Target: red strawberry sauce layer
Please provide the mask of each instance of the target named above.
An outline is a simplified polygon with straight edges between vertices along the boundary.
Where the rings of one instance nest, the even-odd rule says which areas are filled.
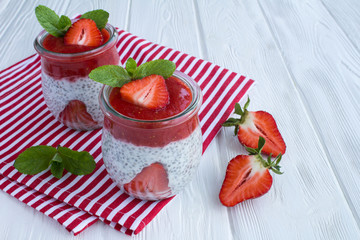
[[[164,122],[133,122],[132,126],[113,121],[106,117],[104,121],[104,127],[109,130],[114,137],[138,146],[161,147],[166,145],[171,142],[183,139],[189,136],[199,124],[197,114],[184,121],[181,117],[172,120],[175,124],[172,123],[164,128]],[[164,108],[156,110],[149,109],[126,102],[121,99],[119,88],[114,88],[111,93],[109,99],[110,105],[118,112],[130,118],[144,120],[158,120],[168,118],[176,115],[184,111],[190,104],[192,100],[192,94],[188,86],[179,79],[173,76],[165,80],[170,98],[169,104]]]
[[[71,81],[76,81],[76,77],[87,77],[91,70],[99,66],[113,64],[117,65],[119,61],[119,57],[115,45],[113,47],[109,46],[102,46],[111,38],[109,33],[105,28],[101,32],[103,37],[103,41],[102,45],[98,47],[94,47],[75,45],[64,45],[64,38],[55,37],[49,34],[44,39],[42,43],[43,47],[50,52],[68,54],[85,53],[80,56],[68,57],[63,57],[61,56],[57,57],[53,56],[49,57],[43,56],[42,69],[46,74],[58,80],[67,77],[69,77]],[[84,52],[96,49],[99,48],[99,49],[99,54],[87,54]],[[102,47],[107,48],[103,51],[100,50]]]

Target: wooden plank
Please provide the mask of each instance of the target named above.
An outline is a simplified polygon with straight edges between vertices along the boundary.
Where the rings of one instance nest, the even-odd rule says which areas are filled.
[[[130,239],[127,235],[123,234],[100,222],[92,226],[83,233],[75,237],[54,220],[37,211],[5,193],[0,191],[0,228],[0,239],[34,239],[38,240],[57,239],[96,239],[100,240],[104,239],[108,240],[113,239]],[[0,68],[3,69],[34,53],[33,41],[42,28],[36,19],[34,12],[35,7],[40,3],[32,1],[3,1],[0,5],[1,20],[2,20],[0,35]],[[64,14],[71,17],[93,9],[104,9],[110,11],[110,17],[109,22],[115,26],[122,27],[126,25],[128,14],[128,1],[98,1],[81,0],[77,1],[41,1],[41,4],[49,7],[59,14]]]
[[[298,2],[294,3],[288,3],[279,11],[277,6],[265,2],[261,4],[274,37],[283,54],[284,61],[300,94],[301,99],[312,122],[317,135],[321,138],[323,148],[335,175],[338,179],[343,192],[360,226],[360,189],[358,185],[360,178],[357,149],[360,142],[360,111],[359,107],[360,99],[359,89],[360,73],[360,54],[340,29],[332,17],[320,2],[313,0],[306,4]],[[295,26],[299,20],[304,24],[301,28]],[[302,44],[292,44],[296,40]],[[338,5],[339,10],[343,5]]]
[[[322,3],[329,13],[330,14],[352,44],[356,47],[358,52],[360,51],[360,34],[359,30],[360,20],[360,1],[356,0],[343,0],[339,5],[339,2],[335,0],[322,0]]]
[[[197,175],[186,190],[180,194],[167,206],[162,211],[144,230],[143,237],[150,236],[154,239],[232,239],[231,230],[227,212],[227,209],[220,206],[217,195],[222,183],[219,177],[221,173],[218,167],[219,158],[217,141],[215,139],[203,157]],[[189,0],[185,1],[133,1],[131,5],[131,16],[130,20],[129,31],[148,40],[185,52],[198,57],[202,57],[198,42],[199,35],[193,2],[194,1]],[[143,8],[143,12],[138,10]]]
[[[346,165],[356,159],[352,149],[346,148],[345,141],[340,145],[330,145],[328,136],[319,136],[318,132],[327,130],[334,140],[333,131],[338,133],[346,129],[353,131],[355,127],[347,127],[344,116],[324,115],[333,111],[344,113],[340,108],[348,105],[337,105],[337,101],[329,101],[329,96],[321,93],[331,90],[331,98],[340,97],[333,88],[327,87],[333,85],[334,78],[339,76],[330,68],[340,66],[331,60],[337,57],[346,58],[342,51],[336,51],[339,47],[343,50],[342,44],[349,48],[345,42],[329,43],[326,37],[338,38],[342,36],[331,30],[336,26],[327,19],[322,19],[321,24],[314,17],[323,7],[302,1],[280,2],[266,1],[265,13],[270,20],[271,31],[262,13],[263,11],[255,1],[224,2],[201,0],[198,4],[205,42],[209,60],[251,77],[257,81],[257,85],[252,94],[251,110],[265,110],[273,114],[287,144],[287,151],[282,162],[285,174],[281,176],[274,176],[273,188],[263,197],[243,203],[228,209],[231,219],[234,239],[320,239],[339,238],[352,239],[359,238],[360,234],[356,221],[338,182],[332,166],[334,159],[341,160],[338,164]],[[219,137],[220,152],[223,175],[228,160],[244,151],[230,129],[225,129]],[[334,152],[340,150],[343,155],[345,151],[350,151],[350,162],[342,157],[334,158],[328,154],[329,148]],[[355,119],[357,111],[350,102],[344,101],[350,104],[352,123],[356,126]],[[343,172],[357,175],[354,170],[341,166]],[[320,117],[314,125],[315,110],[321,111]],[[353,184],[348,187],[357,192],[358,188]],[[309,84],[309,88],[299,88],[305,84]],[[307,51],[313,51],[310,56],[306,55]],[[353,139],[357,139],[356,135],[350,134]],[[343,124],[338,120],[343,117]],[[276,43],[281,42],[280,49]],[[315,50],[314,45],[321,49]],[[310,107],[314,114],[309,113]],[[319,105],[324,102],[329,105]],[[276,34],[276,41],[272,37]],[[331,56],[335,50],[335,57]],[[285,60],[282,54],[286,54]],[[340,134],[345,138],[346,134]],[[338,138],[335,142],[342,140]],[[354,145],[356,141],[349,144]]]

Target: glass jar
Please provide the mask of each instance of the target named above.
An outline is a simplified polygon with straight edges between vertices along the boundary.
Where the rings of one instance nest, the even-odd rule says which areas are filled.
[[[103,124],[103,115],[100,109],[98,99],[98,95],[103,85],[88,78],[88,74],[94,69],[103,65],[119,65],[119,56],[116,47],[116,43],[118,36],[116,29],[108,23],[105,28],[109,36],[109,40],[102,45],[94,49],[82,52],[74,53],[63,53],[53,52],[45,49],[43,44],[44,40],[49,34],[44,30],[36,37],[34,44],[35,49],[41,57],[41,79],[43,95],[47,106],[56,119],[68,127],[77,130],[86,131],[101,128]]]
[[[178,114],[165,119],[155,120],[141,120],[128,117],[117,112],[111,105],[109,99],[110,94],[113,88],[108,86],[104,86],[100,93],[99,101],[101,109],[104,114],[104,125],[102,135],[102,153],[105,166],[110,176],[117,185],[119,187],[133,197],[145,200],[161,200],[178,194],[191,180],[196,171],[200,161],[202,153],[202,137],[198,114],[202,101],[201,91],[198,85],[188,76],[176,70],[172,76],[178,79],[187,86],[190,91],[192,96],[191,102],[187,108]]]

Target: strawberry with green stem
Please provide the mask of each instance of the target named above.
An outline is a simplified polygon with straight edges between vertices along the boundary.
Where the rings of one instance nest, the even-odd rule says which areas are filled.
[[[236,103],[234,113],[240,115],[239,119],[234,118],[230,118],[225,122],[221,125],[226,127],[235,126],[235,135],[237,135],[240,143],[248,147],[252,148],[256,148],[258,139],[261,135],[266,141],[262,152],[268,155],[272,154],[276,156],[280,154],[284,154],[286,150],[286,145],[279,131],[276,123],[272,115],[267,112],[263,111],[257,111],[255,112],[247,110],[250,102],[249,97],[242,110],[240,104]]]
[[[262,158],[261,152],[266,142],[264,138],[259,137],[257,149],[246,147],[246,148],[250,155],[239,155],[232,159],[227,166],[226,175],[221,189],[219,195],[219,199],[224,206],[230,207],[249,199],[260,197],[269,191],[272,185],[273,180],[269,170],[271,170],[277,174],[282,174],[279,164],[282,157],[281,152],[273,161],[270,154],[266,160]]]

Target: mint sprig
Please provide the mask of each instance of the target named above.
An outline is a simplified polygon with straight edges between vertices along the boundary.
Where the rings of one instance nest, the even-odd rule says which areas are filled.
[[[48,146],[39,145],[28,148],[17,157],[14,163],[14,167],[20,172],[25,174],[32,175],[42,172],[50,167],[51,172],[53,176],[59,179],[63,176],[64,169],[73,174],[78,175],[83,175],[90,174],[95,169],[96,165],[94,159],[88,152],[84,151],[80,152],[72,150],[68,148],[59,146],[56,148]]]
[[[99,9],[100,10],[95,10],[87,12],[81,15],[80,19],[85,18],[85,19],[89,19],[93,20],[96,24],[98,29],[104,29],[108,21],[109,15],[109,13],[103,10]]]
[[[72,24],[70,18],[64,15],[58,16],[54,11],[44,5],[40,5],[35,8],[35,14],[41,26],[50,34],[56,37],[63,37],[71,26]],[[109,17],[109,13],[105,11],[100,9],[101,10],[95,10],[84,13],[80,18],[84,18],[93,20],[96,24],[99,30],[103,29],[106,25]]]
[[[114,87],[121,87],[132,80],[140,79],[154,74],[163,76],[165,79],[170,77],[174,72],[176,68],[176,64],[168,60],[160,59],[144,63],[138,67],[134,59],[129,58],[126,63],[126,67],[125,69],[120,66],[116,65],[105,65],[97,68],[91,71],[89,75],[89,78],[97,82]]]

